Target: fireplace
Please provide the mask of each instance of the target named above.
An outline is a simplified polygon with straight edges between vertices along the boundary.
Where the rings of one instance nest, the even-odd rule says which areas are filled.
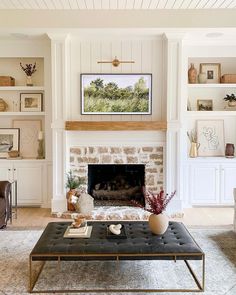
[[[130,205],[130,199],[135,199],[144,204],[144,197],[142,191],[142,186],[153,192],[158,192],[163,189],[163,146],[146,146],[75,146],[70,148],[70,167],[73,171],[74,174],[84,178],[83,189],[95,198],[95,203],[97,206]],[[130,188],[130,194],[126,191],[121,192],[117,191],[117,186],[116,181],[119,181],[127,191]],[[123,180],[120,180],[119,173],[123,174]],[[118,176],[114,175],[115,172]]]
[[[120,205],[131,205],[131,201],[135,200],[143,204],[144,204],[143,186],[145,185],[145,165],[137,164],[95,164],[91,165],[88,165],[88,192],[94,199],[95,205],[101,206]]]

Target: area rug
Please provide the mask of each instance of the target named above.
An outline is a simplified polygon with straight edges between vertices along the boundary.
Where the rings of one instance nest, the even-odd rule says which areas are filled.
[[[37,284],[35,290],[42,289],[55,288],[54,294],[58,294],[56,288],[66,288],[64,287],[89,289],[96,288],[150,288],[167,287],[174,288],[178,287],[191,288],[195,286],[191,277],[188,272],[184,263],[180,261],[176,263],[172,261],[136,261],[108,262],[62,262],[60,271],[57,267],[57,263],[53,262],[47,262],[40,276]],[[227,229],[190,229],[191,233],[206,254],[206,286],[205,295],[236,295],[236,234]],[[0,295],[27,294],[28,280],[28,260],[29,254],[42,232],[38,230],[33,230],[9,231],[5,230],[0,232]],[[199,262],[192,262],[191,264],[198,275],[201,269]],[[160,294],[174,294],[172,293],[157,293]],[[195,294],[193,293],[184,293],[187,294]],[[132,294],[128,292],[124,294]]]

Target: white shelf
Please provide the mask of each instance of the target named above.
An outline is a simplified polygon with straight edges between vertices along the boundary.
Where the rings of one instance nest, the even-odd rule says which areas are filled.
[[[45,88],[42,86],[0,86],[0,91],[44,91]]]
[[[0,112],[0,117],[3,116],[44,116],[45,114],[45,112]]]
[[[187,117],[207,117],[224,116],[236,116],[236,110],[232,110],[234,111],[186,111],[185,113]]]
[[[218,83],[213,84],[215,83],[209,84],[199,84],[195,83],[197,84],[188,84],[188,88],[236,88],[236,84],[232,83],[231,84],[221,83],[216,84]]]

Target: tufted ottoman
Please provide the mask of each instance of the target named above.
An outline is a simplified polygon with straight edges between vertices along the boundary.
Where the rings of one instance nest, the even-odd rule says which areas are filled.
[[[134,260],[175,260],[183,260],[186,264],[193,278],[197,285],[198,289],[157,289],[139,290],[135,289],[89,290],[85,292],[143,292],[148,291],[154,292],[165,291],[172,292],[174,291],[179,292],[204,291],[205,269],[205,257],[203,252],[182,223],[174,222],[170,222],[166,233],[162,235],[154,235],[151,233],[147,222],[134,221],[128,222],[123,222],[126,231],[127,239],[106,239],[107,225],[112,222],[94,222],[87,223],[93,226],[91,237],[89,239],[73,238],[62,238],[70,222],[53,222],[48,224],[35,246],[30,254],[30,269],[29,274],[30,286],[29,291],[32,292],[45,262],[51,260],[56,260],[59,262],[63,260]],[[200,282],[193,271],[188,260],[200,260],[202,263],[202,277]],[[41,269],[33,279],[33,261],[42,261]],[[83,292],[86,290],[59,290],[59,292]],[[40,290],[42,294],[53,290]]]

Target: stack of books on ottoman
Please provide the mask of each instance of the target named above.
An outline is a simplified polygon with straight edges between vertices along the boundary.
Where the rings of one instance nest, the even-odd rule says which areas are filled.
[[[88,238],[91,236],[92,226],[88,226],[86,221],[84,221],[79,224],[75,222],[74,222],[69,226],[67,228],[64,234],[64,238]]]

